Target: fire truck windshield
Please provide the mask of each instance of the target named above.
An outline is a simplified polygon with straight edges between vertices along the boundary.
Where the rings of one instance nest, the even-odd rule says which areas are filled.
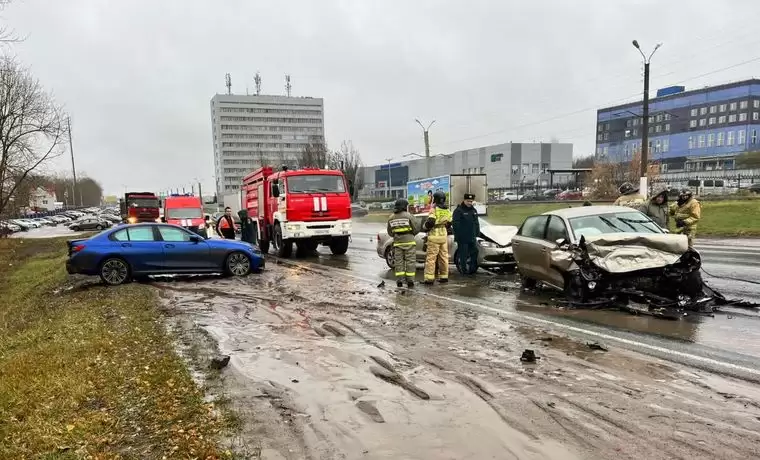
[[[345,193],[345,184],[342,176],[334,175],[321,175],[315,174],[313,175],[306,175],[292,176],[287,178],[287,189],[288,193],[309,193],[320,192]]]
[[[130,207],[156,208],[158,207],[158,200],[151,198],[129,198],[128,200]]]
[[[167,215],[164,217],[171,219],[202,219],[202,212],[200,208],[171,208],[166,211]]]

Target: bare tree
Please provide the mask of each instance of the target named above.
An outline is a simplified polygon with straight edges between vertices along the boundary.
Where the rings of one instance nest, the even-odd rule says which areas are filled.
[[[340,169],[348,180],[353,185],[354,191],[354,195],[352,199],[356,197],[363,185],[363,176],[359,174],[359,170],[363,165],[360,153],[354,146],[351,140],[344,140],[338,150],[331,152],[330,156],[327,163],[330,168],[336,169]]]
[[[44,163],[61,154],[68,134],[62,110],[29,72],[10,57],[0,57],[0,213],[2,213],[24,182]]]
[[[303,147],[300,160],[299,162],[301,167],[305,167],[324,168],[328,163],[330,157],[327,147],[324,142],[318,141],[313,141]]]
[[[23,41],[23,39],[19,38],[15,31],[5,26],[0,26],[0,44],[14,43],[16,42]],[[0,11],[4,10],[11,2],[11,0],[0,0]]]

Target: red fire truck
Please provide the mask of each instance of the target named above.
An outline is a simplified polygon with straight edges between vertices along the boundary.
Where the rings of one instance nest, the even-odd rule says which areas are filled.
[[[201,198],[190,194],[180,195],[174,194],[165,197],[163,201],[164,215],[163,220],[168,223],[178,225],[186,228],[202,236],[206,236],[206,231],[202,203]]]
[[[149,222],[156,222],[159,218],[159,210],[160,206],[158,197],[152,192],[126,192],[120,203],[121,216],[124,222],[128,223]]]
[[[242,208],[247,210],[249,215],[258,225],[258,243],[262,252],[267,253],[271,244],[279,257],[291,257],[294,242],[304,250],[314,250],[320,244],[330,247],[333,254],[346,254],[352,227],[351,216],[351,190],[341,171],[310,168],[295,170],[289,170],[284,166],[281,171],[274,171],[272,167],[263,167],[252,172],[243,179],[242,190]]]

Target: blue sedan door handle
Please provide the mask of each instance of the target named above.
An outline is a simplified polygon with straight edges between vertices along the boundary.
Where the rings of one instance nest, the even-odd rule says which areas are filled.
[[[122,242],[121,247],[131,247],[131,244],[129,243],[123,243]]]
[[[173,244],[165,244],[165,247],[168,248],[173,248],[176,246]]]

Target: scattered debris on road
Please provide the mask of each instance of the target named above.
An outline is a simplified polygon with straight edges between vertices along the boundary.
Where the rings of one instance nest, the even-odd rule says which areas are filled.
[[[598,342],[589,342],[591,343],[587,343],[587,345],[590,349],[594,350],[603,351],[608,351],[608,348]]]
[[[210,369],[220,370],[224,368],[229,364],[230,360],[230,355],[222,355],[218,356],[212,358],[210,364]]]
[[[529,349],[525,349],[520,358],[520,361],[530,363],[535,363],[537,359],[540,359],[540,357],[537,357],[534,350]]]

